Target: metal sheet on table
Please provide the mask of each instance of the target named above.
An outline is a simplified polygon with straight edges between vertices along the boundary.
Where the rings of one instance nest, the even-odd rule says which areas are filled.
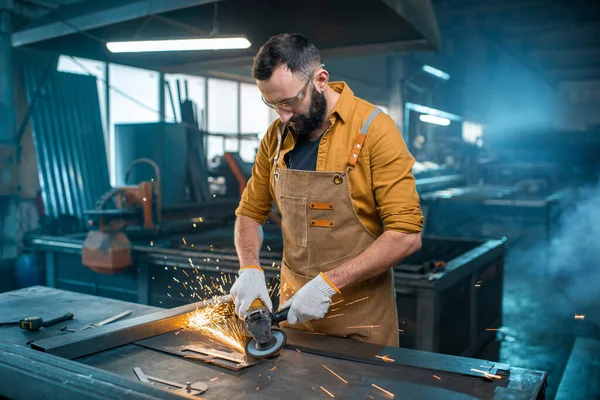
[[[291,399],[329,398],[319,387],[323,387],[339,398],[366,398],[367,394],[377,399],[390,398],[372,386],[374,384],[395,394],[396,398],[409,399],[449,399],[453,400],[482,399],[506,399],[511,397],[496,396],[499,389],[519,390],[519,395],[511,399],[535,399],[544,377],[526,370],[515,369],[510,378],[488,382],[478,378],[440,372],[435,374],[426,370],[399,366],[392,368],[355,362],[286,349],[278,357],[237,372],[230,371],[204,363],[200,363],[132,344],[85,357],[80,362],[110,371],[133,380],[138,380],[132,368],[140,365],[146,374],[163,377],[179,382],[194,381],[207,381],[209,389],[201,398],[212,399]],[[323,367],[324,365],[346,380],[347,385]]]
[[[453,356],[436,353],[378,345],[370,343],[360,343],[356,341],[298,331],[290,329],[283,329],[287,333],[288,339],[286,347],[316,354],[353,361],[377,365],[385,365],[391,367],[398,366],[424,369],[434,372],[442,372],[482,378],[483,373],[472,370],[484,371],[491,375],[509,375],[510,365],[483,360]],[[378,357],[389,356],[388,362]]]
[[[214,340],[208,338],[204,335],[196,331],[188,330],[178,330],[135,342],[135,344],[163,352],[183,357],[193,355],[198,355],[200,354],[184,350],[189,346],[195,346],[211,348],[221,352],[232,353],[236,352]],[[256,360],[249,358],[246,366],[236,368],[235,363],[224,360],[214,360],[213,364],[235,370],[246,368],[264,361]]]

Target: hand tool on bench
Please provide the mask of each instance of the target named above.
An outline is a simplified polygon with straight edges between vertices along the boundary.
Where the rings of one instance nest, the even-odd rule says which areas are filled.
[[[81,331],[96,327],[100,327],[105,325],[116,321],[130,315],[134,311],[127,311],[123,312],[108,318],[102,321],[95,323],[87,325],[81,328]]]
[[[272,327],[277,326],[281,322],[287,320],[289,308],[273,313],[266,307],[260,299],[256,299],[251,305],[245,317],[245,324],[246,328],[253,338],[247,342],[245,348],[246,354],[254,358],[265,358],[273,355],[283,348],[287,340],[287,336],[284,331]]]
[[[22,329],[30,331],[36,331],[43,327],[47,327],[67,320],[73,319],[74,315],[75,314],[69,313],[64,314],[64,315],[51,320],[44,321],[41,317],[30,317],[24,318],[18,321],[10,322],[4,322],[0,323],[0,326],[18,326]]]
[[[203,393],[208,389],[208,385],[204,382],[199,381],[194,383],[188,382],[184,385],[179,383],[168,380],[147,375],[142,371],[140,367],[134,367],[133,369],[135,373],[139,380],[143,382],[152,384],[152,382],[155,382],[177,388],[176,392],[183,393],[190,395],[195,395]]]

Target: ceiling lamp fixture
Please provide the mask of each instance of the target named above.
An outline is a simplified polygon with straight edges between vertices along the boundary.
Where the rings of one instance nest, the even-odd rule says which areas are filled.
[[[435,68],[428,65],[423,65],[422,68],[423,71],[440,79],[444,80],[448,80],[450,79],[450,75],[449,74],[445,72]]]
[[[447,126],[451,123],[450,119],[449,119],[428,114],[420,114],[419,119],[423,122],[425,122],[443,126]]]
[[[151,52],[174,51],[192,51],[215,50],[245,49],[250,47],[251,43],[245,37],[218,38],[187,39],[173,40],[130,41],[118,42],[108,42],[105,46],[113,53],[130,53]]]

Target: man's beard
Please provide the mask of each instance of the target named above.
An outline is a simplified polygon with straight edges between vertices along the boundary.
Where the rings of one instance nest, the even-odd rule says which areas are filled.
[[[307,137],[312,132],[320,127],[323,123],[326,117],[327,105],[326,99],[324,93],[319,93],[313,85],[311,93],[311,98],[309,111],[308,115],[298,115],[291,118],[290,122],[294,130],[299,137]]]

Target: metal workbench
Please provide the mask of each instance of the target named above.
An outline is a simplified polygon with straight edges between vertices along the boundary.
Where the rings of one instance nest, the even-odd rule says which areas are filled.
[[[45,363],[49,369],[62,376],[73,372],[77,365],[81,370],[77,377],[86,379],[87,385],[74,390],[70,398],[96,398],[102,382],[111,381],[114,388],[126,387],[130,394],[148,391],[148,398],[171,398],[173,394],[138,382],[132,367],[141,367],[146,374],[162,377],[176,382],[205,381],[210,388],[200,398],[274,398],[281,399],[330,398],[323,388],[339,398],[391,398],[372,385],[376,385],[403,399],[542,399],[548,374],[493,362],[361,343],[349,340],[289,331],[288,345],[278,358],[271,359],[238,372],[230,371],[198,361],[192,361],[142,346],[133,342],[76,358],[73,362],[54,355],[44,343],[71,340],[78,343],[75,335],[85,338],[109,337],[110,332],[126,329],[135,321],[170,311],[147,306],[43,287],[35,287],[0,294],[0,320],[18,318],[34,313],[46,318],[69,311],[75,314],[74,320],[63,324],[71,328],[77,328],[125,310],[134,310],[134,314],[126,320],[84,332],[68,333],[52,327],[45,328],[36,333],[26,332],[14,327],[3,327],[0,336],[0,396],[19,399],[38,398],[43,395],[52,400],[52,394],[60,390],[62,394],[78,384],[76,376],[69,380],[64,379],[51,390],[52,376],[47,376],[32,385],[34,372],[26,375],[20,373],[28,366],[22,362],[30,358],[30,365]],[[502,379],[485,379],[470,368],[490,370]],[[26,348],[26,343],[32,340],[40,347],[46,349],[46,353]],[[388,364],[372,356],[377,353],[390,356],[394,361]],[[348,382],[343,382],[325,369],[324,364]],[[16,390],[21,380],[28,385],[28,390]],[[21,368],[14,367],[18,358]],[[108,390],[104,398],[119,398],[109,396]]]
[[[472,357],[495,337],[495,332],[486,329],[501,327],[504,239],[484,240],[425,236],[422,248],[395,267],[396,302],[400,322],[400,342],[402,347]],[[149,246],[149,241],[135,241],[133,256],[136,264],[118,275],[97,274],[81,264],[81,251],[83,236],[56,237],[36,236],[31,241],[36,250],[45,253],[47,286],[167,308],[188,303],[192,291],[178,283],[189,279],[184,273],[196,267],[208,277],[219,279],[221,273],[236,276],[239,264],[233,243],[233,231],[229,227],[186,235],[187,245],[183,244],[181,235],[157,238]],[[268,281],[274,286],[278,281],[283,248],[279,234],[267,231],[260,257]],[[446,262],[445,270],[433,273],[424,271],[424,265],[432,261]],[[233,277],[222,287],[228,292]]]

